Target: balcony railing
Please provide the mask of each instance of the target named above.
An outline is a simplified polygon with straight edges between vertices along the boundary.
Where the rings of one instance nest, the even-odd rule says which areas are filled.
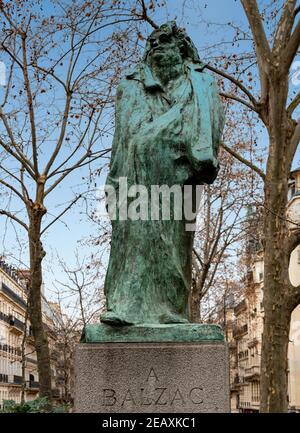
[[[255,347],[258,343],[259,342],[257,338],[254,338],[248,342],[248,347],[250,348]]]
[[[18,387],[22,385],[22,376],[14,375],[3,375],[1,376],[5,376],[5,383],[10,386],[18,386]]]
[[[260,366],[252,366],[245,369],[245,378],[248,380],[254,377],[255,376],[259,376],[260,374]]]
[[[28,381],[28,387],[31,389],[39,389],[39,382],[35,381]]]
[[[24,289],[26,288],[26,285],[25,285],[23,280],[20,278],[18,273],[16,269],[15,269],[11,266],[9,266],[6,262],[1,259],[0,262],[0,268],[8,275],[20,286]]]
[[[248,333],[248,327],[246,323],[245,325],[239,326],[235,326],[233,329],[233,337],[235,338],[239,338]]]
[[[14,355],[21,356],[22,353],[20,348],[19,348],[5,344],[1,344],[0,342],[0,351],[2,351],[13,354]]]
[[[2,312],[0,312],[0,319],[8,324],[12,327],[16,328],[19,331],[24,332],[25,326],[24,322],[16,318],[12,315],[7,315]]]
[[[11,289],[3,283],[2,282],[1,290],[3,293],[20,306],[25,309],[26,309],[26,303],[24,299],[23,299]]]
[[[21,386],[22,384],[22,376],[16,375],[14,375],[0,374],[0,382],[10,385],[14,385]],[[27,388],[39,390],[39,382],[35,381],[29,381],[31,380],[27,381],[26,380],[26,384]]]
[[[11,315],[9,317],[9,322],[10,328],[12,331],[16,331],[18,334],[22,334],[24,331],[25,327],[25,323],[24,323],[18,319]]]
[[[232,388],[236,386],[244,385],[245,384],[245,380],[244,377],[237,374],[236,374],[231,384],[231,386]]]

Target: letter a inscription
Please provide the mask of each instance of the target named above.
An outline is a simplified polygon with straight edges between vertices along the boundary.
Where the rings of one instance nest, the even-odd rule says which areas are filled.
[[[155,379],[153,380],[158,381],[158,378],[153,368],[151,368],[149,374],[147,378],[147,382],[150,382],[148,381]]]

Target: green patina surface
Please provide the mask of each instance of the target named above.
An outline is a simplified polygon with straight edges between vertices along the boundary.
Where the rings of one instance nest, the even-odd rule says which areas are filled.
[[[204,71],[205,65],[201,62],[195,46],[183,30],[178,28],[175,22],[170,22],[154,31],[148,38],[144,57],[137,65],[121,82],[117,92],[115,129],[109,175],[106,184],[108,211],[115,194],[118,196],[115,217],[111,216],[112,222],[111,252],[104,287],[106,298],[107,311],[101,315],[101,323],[86,326],[81,341],[87,343],[130,342],[221,342],[225,339],[218,325],[196,324],[188,323],[188,298],[191,282],[194,232],[187,230],[186,224],[194,222],[184,214],[179,220],[175,215],[175,207],[170,209],[170,218],[162,218],[162,206],[165,199],[160,196],[156,205],[156,218],[152,218],[153,204],[149,199],[153,186],[177,187],[182,193],[187,184],[192,188],[191,201],[195,205],[195,192],[197,185],[213,183],[218,171],[218,151],[224,122],[223,109],[219,99],[218,88],[212,76]],[[126,179],[126,189],[139,185],[146,189],[147,201],[144,196],[120,198],[122,185],[120,179]],[[127,214],[129,209],[134,209],[140,218],[123,218],[124,206]],[[111,198],[108,190],[113,191]]]
[[[127,178],[127,187],[142,185],[150,192],[152,186],[178,186],[182,191],[187,184],[195,189],[197,185],[213,182],[218,172],[218,152],[224,121],[222,104],[219,99],[218,88],[213,77],[204,71],[205,66],[200,60],[196,49],[190,38],[172,22],[162,26],[148,37],[144,58],[121,82],[117,92],[115,129],[109,175],[105,184],[118,193],[120,189],[120,178]],[[116,218],[112,222],[112,234],[110,258],[104,287],[107,303],[107,312],[101,315],[101,321],[116,328],[96,327],[87,329],[88,339],[95,340],[104,333],[106,340],[139,338],[144,341],[166,337],[172,341],[196,339],[205,336],[215,338],[217,328],[197,325],[183,327],[178,325],[178,331],[173,327],[151,327],[152,324],[183,324],[188,322],[188,296],[191,285],[193,240],[195,232],[186,230],[187,219],[177,220],[172,212],[169,220],[150,219],[151,212],[149,207],[148,219],[133,220],[120,218],[120,203]],[[126,199],[125,208],[143,209],[143,197]],[[149,324],[150,327],[127,328],[126,325]],[[161,215],[162,198],[159,198],[158,209]],[[122,330],[116,326],[126,326]]]
[[[87,325],[81,339],[81,343],[105,343],[109,342],[113,343],[132,342],[205,342],[220,342],[224,341],[224,336],[220,326],[211,324],[191,324],[174,324],[164,325],[154,324],[127,326],[121,326],[117,327],[104,324],[99,324]]]

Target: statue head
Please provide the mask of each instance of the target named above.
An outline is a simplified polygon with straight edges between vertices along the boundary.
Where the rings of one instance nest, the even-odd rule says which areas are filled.
[[[150,65],[154,62],[158,64],[177,63],[189,60],[192,62],[201,62],[196,48],[184,29],[177,27],[175,20],[162,25],[151,33],[147,40],[144,57],[144,61]]]

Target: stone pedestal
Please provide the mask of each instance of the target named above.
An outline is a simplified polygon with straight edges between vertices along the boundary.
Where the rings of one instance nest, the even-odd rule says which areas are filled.
[[[91,344],[87,343],[81,344],[77,347],[75,361],[75,412],[115,413],[122,412],[145,413],[180,413],[229,412],[229,379],[227,346],[223,341],[204,341],[202,342],[104,342]]]

